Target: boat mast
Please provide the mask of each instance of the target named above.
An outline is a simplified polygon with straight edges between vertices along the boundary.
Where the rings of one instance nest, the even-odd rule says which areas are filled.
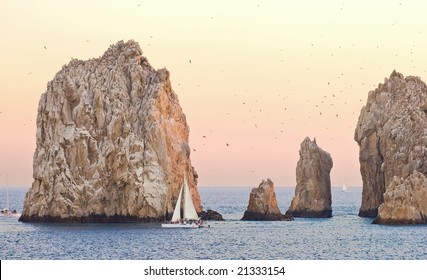
[[[8,183],[8,172],[6,175],[6,209],[9,210],[9,198]]]

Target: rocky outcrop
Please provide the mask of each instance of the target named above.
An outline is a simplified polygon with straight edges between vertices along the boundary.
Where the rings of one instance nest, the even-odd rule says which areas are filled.
[[[426,223],[426,208],[427,201],[425,193],[427,186],[424,182],[427,170],[427,85],[417,77],[405,77],[394,70],[390,77],[374,91],[369,92],[367,103],[362,109],[355,132],[355,137],[360,149],[359,153],[360,169],[363,181],[362,204],[359,212],[359,216],[370,217],[377,217],[376,223]]]
[[[39,103],[37,120],[36,149],[33,160],[33,173],[34,181],[31,188],[26,195],[21,221],[30,222],[115,222],[160,221],[172,214],[179,190],[186,172],[192,197],[197,211],[202,211],[197,186],[197,175],[191,164],[188,140],[189,130],[177,96],[173,90],[169,78],[169,72],[165,69],[155,70],[142,55],[139,45],[133,41],[126,42],[121,41],[107,49],[102,57],[85,61],[75,59],[63,67],[48,84],[46,92],[42,95]]]
[[[417,171],[413,171],[411,175],[405,179],[395,176],[387,187],[387,191],[384,195],[384,202],[380,205],[378,217],[374,221],[374,223],[381,224],[422,224],[427,223],[427,178],[421,173]]]
[[[210,210],[204,211],[203,211],[199,214],[200,218],[200,219],[208,221],[208,220],[219,221],[224,221],[224,219],[221,214],[216,211],[212,210],[208,209]]]
[[[242,220],[263,221],[275,221],[286,220],[290,218],[282,215],[278,207],[277,202],[274,186],[273,182],[269,179],[262,181],[258,188],[253,188],[250,194],[249,203],[247,209],[244,213]]]
[[[297,185],[296,183],[295,195],[286,214],[292,215],[296,217],[312,217],[327,218],[332,216],[331,199],[331,189],[330,174],[333,164],[330,154],[318,147],[315,138],[312,142],[307,136],[302,143],[299,153],[300,154],[300,158],[297,164],[296,173]]]

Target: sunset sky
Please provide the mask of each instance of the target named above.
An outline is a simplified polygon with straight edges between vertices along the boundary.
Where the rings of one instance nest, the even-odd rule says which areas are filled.
[[[357,118],[370,90],[375,89],[394,69],[406,76],[418,76],[426,82],[427,58],[427,2],[421,1],[229,1],[150,1],[146,0],[126,1],[0,1],[0,185],[4,186],[7,173],[9,178],[9,185],[30,187],[32,182],[32,159],[35,148],[36,119],[38,102],[48,83],[70,58],[87,59],[101,56],[108,47],[118,41],[133,39],[140,43],[144,55],[155,68],[166,68],[171,72],[172,87],[177,94],[190,128],[191,160],[199,175],[199,186],[257,186],[263,178],[271,178],[276,186],[294,186],[299,145],[306,136],[316,137],[318,145],[331,154],[334,164],[331,174],[332,186],[361,186],[357,144],[353,139]]]

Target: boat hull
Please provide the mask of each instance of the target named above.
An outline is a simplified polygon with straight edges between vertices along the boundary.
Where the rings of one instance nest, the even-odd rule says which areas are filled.
[[[188,229],[193,228],[200,228],[201,226],[197,224],[183,224],[177,223],[179,224],[175,224],[169,223],[171,224],[162,224],[162,227],[165,228],[190,228]]]
[[[19,218],[21,215],[21,213],[2,213],[1,212],[0,217],[14,217]]]

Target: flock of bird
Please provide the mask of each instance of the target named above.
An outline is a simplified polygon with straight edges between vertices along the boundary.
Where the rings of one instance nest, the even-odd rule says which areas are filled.
[[[306,100],[305,110],[307,110],[305,125],[316,117],[312,111],[317,111],[317,117],[335,116],[333,118],[340,118],[343,114],[334,111],[334,107],[346,106],[355,101],[353,99],[345,100],[345,95],[346,91],[353,90],[351,85],[339,90],[335,88],[330,90],[328,94],[323,94],[321,100],[315,104],[315,100],[319,101],[319,97],[314,97]],[[236,108],[246,107],[246,111],[240,117],[249,116],[252,120],[252,127],[257,130],[261,128],[262,124],[258,119],[262,119],[262,115],[269,114],[269,110],[263,110],[265,105],[257,100],[243,100],[237,101],[238,98],[244,98],[247,90],[245,92],[233,95],[236,102],[225,114],[229,117],[236,117],[232,115]],[[277,93],[278,100],[277,104],[269,104],[266,106],[281,106],[283,113],[283,119],[278,121],[280,122],[277,131],[273,132],[275,139],[279,139],[280,135],[286,134],[285,125],[295,119],[291,117],[293,109],[292,98],[299,94],[299,88],[295,86],[291,88],[289,85],[294,81],[287,79],[288,85],[283,87],[289,91],[285,94],[281,93]],[[287,53],[285,48],[279,48],[278,62],[285,63]],[[232,146],[230,141],[226,140],[226,136],[224,136],[224,146],[228,148]],[[332,87],[335,83],[332,81],[325,81],[326,87]],[[187,58],[188,64],[194,66],[194,58]],[[344,76],[344,71],[337,75],[336,79],[342,80]],[[312,42],[306,47],[316,49],[316,43]],[[369,86],[363,83],[363,88],[369,89],[373,89],[375,85]],[[367,67],[363,65],[359,67],[359,71],[365,71]],[[243,118],[241,121],[245,125],[251,121]],[[310,65],[303,66],[307,72],[311,70]],[[410,52],[412,55],[416,45],[412,45]],[[311,49],[307,54],[308,58],[313,56]],[[207,139],[209,135],[202,134],[200,138]],[[378,49],[385,46],[378,44],[374,47]],[[48,46],[44,45],[43,50],[48,52]],[[343,50],[345,46],[337,46],[339,50]],[[360,108],[363,100],[360,97],[359,102]],[[349,48],[356,48],[354,42]],[[395,21],[391,24],[394,26],[399,23]],[[355,115],[357,112],[353,110],[350,114]],[[142,6],[142,3],[137,3],[138,7]],[[210,16],[210,20],[214,20],[214,16]],[[331,53],[332,58],[337,54]],[[339,8],[343,10],[345,4]],[[86,40],[85,43],[90,43],[90,40]],[[219,72],[224,73],[223,68]],[[28,72],[28,76],[34,72]],[[193,148],[195,153],[198,149]],[[152,35],[148,38],[153,39]],[[196,87],[200,87],[199,83]],[[366,90],[363,94],[367,94]],[[258,8],[261,5],[257,4]]]

